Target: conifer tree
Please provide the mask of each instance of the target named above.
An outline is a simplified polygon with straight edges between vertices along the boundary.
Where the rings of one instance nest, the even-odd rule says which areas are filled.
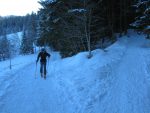
[[[33,43],[31,39],[27,37],[27,32],[25,31],[23,31],[22,41],[21,46],[21,54],[25,54],[23,55],[28,54],[34,53],[33,52]]]
[[[1,58],[4,60],[10,58],[11,54],[10,47],[10,43],[8,39],[7,38],[6,34],[4,35],[3,35],[0,41],[0,50]]]
[[[147,38],[150,38],[149,36],[150,34],[150,0],[145,0],[143,1],[139,1],[135,4],[137,5],[134,5],[136,9],[135,12],[136,10],[137,17],[135,18],[135,22],[131,24],[133,27],[139,31],[141,31],[147,34]]]

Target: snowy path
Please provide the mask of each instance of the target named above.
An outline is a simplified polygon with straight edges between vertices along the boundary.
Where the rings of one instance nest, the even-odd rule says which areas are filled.
[[[146,75],[144,61],[145,60],[144,55],[144,48],[141,47],[145,44],[144,43],[142,39],[138,39],[138,43],[137,40],[135,43],[135,38],[134,38],[130,40],[127,50],[125,54],[118,64],[116,68],[113,69],[112,76],[114,76],[113,84],[111,84],[110,91],[108,91],[108,95],[106,96],[104,101],[100,104],[102,105],[101,108],[102,108],[101,113],[150,113],[150,104],[149,91],[148,82],[146,78]]]
[[[15,73],[15,79],[14,77],[12,82],[12,77],[9,81],[7,78],[7,80],[9,83],[11,79],[11,82],[5,93],[4,97],[1,98],[0,113],[69,113],[69,109],[67,108],[66,110],[67,104],[68,103],[63,104],[64,102],[64,98],[58,86],[55,82],[56,82],[55,77],[49,74],[48,78],[47,80],[41,79],[39,75],[37,79],[34,78],[34,71],[36,71],[32,68],[36,65],[30,65],[32,64],[29,65],[25,67],[21,70],[19,72]]]

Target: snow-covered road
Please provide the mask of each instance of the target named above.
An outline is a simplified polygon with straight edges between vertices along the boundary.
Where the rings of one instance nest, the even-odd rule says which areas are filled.
[[[0,107],[1,108],[0,111],[2,113],[38,113],[52,113],[55,111],[57,111],[57,113],[69,113],[69,110],[67,105],[66,107],[67,104],[68,103],[64,104],[64,100],[61,94],[61,90],[57,86],[55,79],[55,77],[51,75],[48,75],[48,80],[41,79],[39,75],[36,80],[34,77],[35,70],[34,70],[35,65],[31,64],[33,65],[29,64],[31,65],[28,65],[21,70],[19,72],[15,73],[16,78],[13,79],[13,81],[11,81],[11,84],[7,89],[4,96],[1,100],[2,103]],[[67,110],[68,110],[68,111],[64,111]]]
[[[94,56],[90,59],[86,58],[87,53],[85,52],[79,54],[75,56],[69,58],[63,59],[57,58],[54,54],[51,59],[48,71],[48,75],[46,80],[42,79],[39,74],[39,64],[38,67],[37,79],[35,79],[35,62],[36,56],[33,56],[32,61],[28,60],[32,57],[26,58],[29,62],[21,66],[16,67],[11,71],[5,70],[1,71],[0,76],[0,113],[150,113],[150,51],[149,47],[150,41],[144,39],[143,36],[134,35],[130,37],[125,37],[107,49],[107,53],[101,50],[96,50],[92,52]],[[4,69],[0,67],[1,70]]]
[[[51,64],[49,64],[49,69],[47,77],[47,80],[44,80],[44,79],[40,77],[39,70],[39,63],[37,66],[37,70],[35,74],[36,67],[35,63],[36,57],[36,55],[19,57],[19,59],[14,59],[14,63],[21,64],[16,66],[13,66],[12,70],[9,70],[9,68],[3,69],[2,66],[0,78],[1,82],[0,89],[0,113],[63,113],[71,113],[70,108],[72,111],[72,107],[68,108],[69,104],[66,100],[64,92],[57,83],[58,80],[56,80],[55,74],[52,73],[52,71],[56,71],[52,68],[53,62],[56,58],[58,61],[58,55],[53,54],[53,56],[51,59]],[[6,62],[4,63],[4,67],[7,67],[7,64],[10,64]]]
[[[135,37],[131,37],[131,38],[128,43],[127,49],[124,55],[115,68],[111,69],[113,70],[111,74],[114,78],[107,95],[102,103],[100,103],[103,107],[101,111],[101,113],[150,113],[150,100],[149,96],[150,91],[148,83],[149,82],[147,78],[145,61],[146,59],[145,57],[148,51],[148,48],[144,48],[144,45],[147,43],[141,38]]]

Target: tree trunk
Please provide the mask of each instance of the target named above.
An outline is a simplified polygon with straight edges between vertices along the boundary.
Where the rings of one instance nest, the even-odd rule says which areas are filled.
[[[92,9],[90,9],[89,13],[89,17],[88,30],[88,47],[89,53],[88,57],[91,58],[92,57],[91,48],[91,37],[90,28],[92,15]]]
[[[84,24],[85,28],[84,26],[85,35],[87,42],[87,47],[89,52],[88,57],[89,58],[93,57],[92,56],[91,51],[91,42],[89,41],[91,41],[90,37],[91,39],[90,35],[90,31],[91,17],[91,8],[88,13],[87,11],[88,14],[84,13],[85,22],[85,26]],[[87,9],[86,6],[87,6],[86,1],[87,0],[84,0],[84,8]],[[88,19],[89,19],[89,20],[88,21]]]
[[[120,38],[122,35],[122,0],[120,0],[120,19],[119,23],[120,33]]]

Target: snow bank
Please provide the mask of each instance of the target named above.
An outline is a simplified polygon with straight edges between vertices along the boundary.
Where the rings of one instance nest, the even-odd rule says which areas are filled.
[[[93,105],[95,101],[97,101],[105,95],[108,88],[110,86],[112,77],[109,75],[112,69],[112,66],[119,62],[119,61],[123,55],[126,50],[126,45],[128,41],[128,37],[124,37],[124,39],[122,38],[118,40],[119,41],[109,47],[104,51],[99,49],[92,51],[93,57],[90,59],[87,58],[87,52],[83,52],[76,55],[72,57],[63,59],[58,62],[53,62],[52,66],[50,66],[49,71],[51,72],[50,75],[55,75],[56,78],[59,86],[61,87],[63,91],[63,95],[66,100],[70,100],[69,102],[71,106],[72,111],[76,111],[76,113],[81,112],[83,113]]]

